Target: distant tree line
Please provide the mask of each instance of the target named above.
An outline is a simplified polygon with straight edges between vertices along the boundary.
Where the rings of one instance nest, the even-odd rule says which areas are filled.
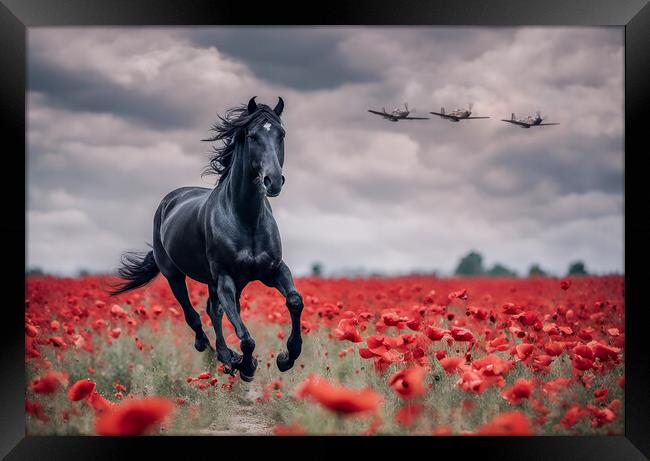
[[[483,264],[483,258],[481,254],[472,249],[468,254],[461,258],[455,270],[454,274],[458,276],[483,276],[506,277],[515,277],[519,275],[516,272],[500,263],[495,263],[491,268],[486,269]],[[577,276],[588,275],[585,265],[582,261],[575,261],[570,263],[567,271],[567,275]],[[535,263],[530,266],[528,273],[528,277],[544,277],[550,275],[542,269],[538,263]]]

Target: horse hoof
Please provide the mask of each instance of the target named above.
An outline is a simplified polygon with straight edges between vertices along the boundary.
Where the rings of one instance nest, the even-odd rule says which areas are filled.
[[[244,381],[248,382],[252,381],[256,370],[258,366],[258,361],[254,357],[250,357],[250,362],[245,364],[243,363],[239,364],[238,369],[239,367],[240,376]]]
[[[254,378],[253,376],[248,376],[244,374],[240,371],[240,377],[243,381],[248,382],[252,382]]]
[[[195,345],[194,343],[195,349],[199,352],[203,352],[209,345],[209,340],[206,338],[208,337],[200,338],[197,337],[195,340]]]
[[[276,362],[278,369],[282,372],[284,372],[292,368],[294,364],[294,360],[291,360],[288,353],[286,352],[280,352],[277,357]]]

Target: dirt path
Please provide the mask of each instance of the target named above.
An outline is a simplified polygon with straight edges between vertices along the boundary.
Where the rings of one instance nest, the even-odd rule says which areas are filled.
[[[261,415],[256,410],[256,398],[261,396],[259,390],[251,386],[242,400],[242,404],[236,413],[231,417],[228,429],[223,429],[219,430],[212,427],[202,431],[203,435],[272,435],[272,423]]]

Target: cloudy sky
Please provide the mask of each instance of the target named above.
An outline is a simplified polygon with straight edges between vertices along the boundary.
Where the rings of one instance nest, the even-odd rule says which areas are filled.
[[[570,262],[581,258],[594,273],[623,272],[623,127],[623,28],[295,28],[30,28],[28,39],[28,266],[68,275],[80,270],[109,271],[116,267],[121,251],[144,248],[151,239],[153,214],[161,198],[172,189],[187,185],[213,186],[214,177],[200,177],[210,145],[202,141],[217,115],[257,94],[259,102],[274,105],[279,95],[285,99],[285,188],[271,203],[283,238],[284,259],[296,274],[307,274],[313,261],[321,261],[328,273],[357,267],[398,274],[420,269],[451,273],[461,256],[473,248],[481,252],[488,266],[498,261],[523,273],[534,261],[553,273],[564,274]],[[487,115],[493,119],[452,123],[439,119],[392,123],[367,113],[367,109],[393,108],[407,102],[418,110],[415,115],[474,104],[474,115]],[[538,110],[561,126],[524,130],[499,121],[514,112],[522,117]]]

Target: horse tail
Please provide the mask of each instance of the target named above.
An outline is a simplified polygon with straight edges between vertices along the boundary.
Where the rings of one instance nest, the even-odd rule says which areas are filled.
[[[154,258],[153,251],[147,253],[127,252],[122,255],[121,260],[121,267],[117,270],[118,276],[125,281],[111,288],[110,294],[114,296],[143,286],[147,284],[157,276],[160,271]]]

